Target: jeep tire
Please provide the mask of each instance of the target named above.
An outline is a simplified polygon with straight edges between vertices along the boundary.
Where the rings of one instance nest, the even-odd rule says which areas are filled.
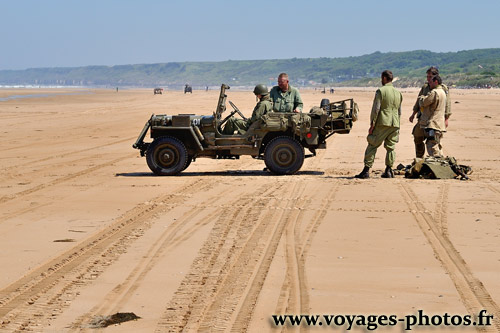
[[[146,160],[149,167],[156,175],[165,176],[176,175],[186,168],[188,156],[185,145],[179,140],[173,137],[166,136],[155,139],[150,145],[146,153]]]
[[[280,136],[271,140],[266,147],[264,154],[264,158],[266,166],[272,173],[280,175],[289,175],[294,174],[302,167],[304,160],[304,149],[299,142],[291,137],[285,136]]]
[[[189,167],[189,166],[193,160],[192,156],[190,156],[188,155],[186,163],[183,169],[181,170],[183,171]]]

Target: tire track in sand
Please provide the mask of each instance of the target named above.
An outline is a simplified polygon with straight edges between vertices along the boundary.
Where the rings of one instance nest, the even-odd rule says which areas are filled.
[[[155,241],[144,255],[144,259],[134,268],[128,276],[107,294],[103,301],[95,306],[88,312],[77,319],[71,326],[72,330],[79,331],[85,326],[85,322],[90,321],[94,316],[101,315],[111,314],[119,311],[121,306],[127,302],[134,294],[134,291],[140,286],[147,275],[157,264],[164,253],[171,251],[184,242],[191,238],[196,231],[209,223],[220,214],[223,208],[220,208],[205,216],[189,227],[189,223],[202,213],[203,209],[194,209],[187,212],[168,227]],[[207,198],[202,205],[208,207],[209,203],[214,203],[214,198],[220,197],[220,193],[214,193],[211,197]]]
[[[500,194],[500,190],[496,188],[490,184],[486,184],[486,186],[488,189],[496,194]],[[496,200],[495,198],[496,203],[500,203],[500,202],[497,197]]]
[[[478,147],[482,147],[487,148],[491,151],[491,150],[499,152],[500,151],[499,146],[493,144],[489,144],[490,142],[486,143],[478,137],[473,137],[467,134],[464,130],[456,129],[455,128],[455,132],[464,138],[468,140],[469,140],[469,145]],[[472,142],[476,142],[475,144]]]
[[[449,275],[468,312],[473,316],[477,315],[481,310],[485,309],[490,314],[494,315],[493,326],[485,327],[476,326],[477,330],[489,332],[500,332],[500,307],[497,305],[480,280],[476,278],[465,261],[456,249],[446,233],[442,233],[442,228],[438,227],[443,224],[441,220],[436,220],[425,208],[420,201],[418,197],[409,186],[404,186],[401,181],[398,181],[399,189],[403,197],[413,216],[427,240],[433,249],[436,257]],[[441,219],[441,214],[436,214],[436,218]]]
[[[299,208],[294,204],[299,200],[303,200],[303,193],[306,187],[307,182],[304,180],[294,184],[288,200],[283,201],[287,203],[279,215],[273,218],[273,214],[264,217],[264,221],[270,221],[273,229],[268,233],[272,235],[269,241],[262,243],[261,258],[257,266],[253,270],[251,278],[249,278],[245,290],[240,298],[239,304],[236,304],[235,308],[229,321],[232,324],[230,328],[232,332],[246,332],[254,311],[263,286],[274,257],[283,236],[283,230],[289,222],[289,213],[296,212]]]
[[[131,137],[124,139],[118,140],[107,143],[102,143],[96,146],[92,147],[59,154],[53,155],[48,156],[44,158],[16,165],[0,169],[2,172],[2,177],[4,177],[6,172],[12,169],[16,169],[20,167],[31,166],[29,165],[37,164],[55,159],[58,159],[73,155],[78,154],[85,152],[108,147],[112,145],[118,144],[129,141],[131,142],[137,137]],[[85,158],[94,158],[98,157],[103,154],[98,154]],[[60,162],[60,164],[66,164],[72,162]]]
[[[120,220],[137,224],[128,228],[128,232],[122,232],[122,238],[115,237],[115,241],[106,241],[110,246],[95,244],[103,249],[100,253],[98,249],[86,260],[84,258],[74,265],[75,269],[65,269],[59,273],[60,279],[50,284],[44,283],[48,286],[44,290],[25,295],[24,300],[19,301],[16,308],[15,303],[11,303],[12,310],[6,318],[0,328],[11,327],[17,329],[40,328],[42,320],[50,326],[49,319],[54,319],[68,306],[74,298],[78,296],[81,287],[91,283],[110,265],[117,260],[120,255],[125,252],[131,241],[141,236],[148,227],[155,216],[184,203],[191,195],[200,191],[210,192],[211,188],[217,181],[211,178],[195,180],[176,190],[175,194],[169,194],[152,199],[146,204],[141,204],[121,217],[114,224],[120,224]],[[177,245],[189,238],[189,234],[182,234],[172,240]],[[25,280],[27,281],[34,280],[39,275],[33,271]],[[0,294],[0,320],[2,317],[2,296],[6,290],[2,290]],[[19,292],[32,286],[23,286],[21,282],[17,281]],[[142,221],[127,221],[135,216]],[[187,232],[203,225],[203,223],[192,227]],[[80,246],[76,246],[74,255],[78,254]],[[17,295],[7,295],[8,300]],[[221,206],[217,208],[223,209],[225,207]],[[47,274],[41,270],[43,275]],[[17,289],[11,285],[12,289]],[[67,253],[72,252],[68,249]]]
[[[310,204],[311,199],[302,198],[299,210],[294,214],[287,217],[291,222],[287,224],[285,231],[285,244],[286,272],[285,279],[281,287],[280,296],[277,303],[275,313],[299,313],[304,314],[309,312],[309,296],[305,271],[305,262],[313,237],[326,214],[330,202],[335,199],[335,196],[338,186],[337,182],[330,190],[325,201],[323,199],[320,209],[314,210],[315,214],[308,222],[304,232],[304,236],[300,235],[300,227],[303,221],[303,213]],[[326,151],[322,154],[320,159],[315,160],[311,163],[316,167],[320,164],[327,152]],[[243,327],[242,322],[236,327]],[[300,330],[307,329],[300,326]]]
[[[448,232],[447,214],[448,208],[448,201],[449,187],[450,187],[449,183],[444,183],[440,185],[439,190],[438,197],[436,201],[436,206],[434,216],[434,220],[438,223],[438,227],[440,231],[444,236],[449,237]]]
[[[61,309],[51,302],[71,288],[80,286],[94,279],[108,266],[117,259],[120,251],[115,251],[119,247],[126,248],[132,239],[139,237],[132,235],[148,227],[148,222],[156,215],[168,210],[172,205],[179,204],[184,201],[185,197],[202,189],[208,190],[215,182],[214,180],[194,180],[181,188],[174,194],[159,195],[148,204],[140,204],[115,220],[111,225],[55,258],[40,266],[0,291],[0,318],[6,318],[0,325],[0,329],[13,326],[19,328],[28,327],[33,319],[42,316],[51,316],[47,312],[51,309],[55,311]],[[29,310],[32,305],[36,312]],[[44,309],[36,311],[36,307]],[[42,306],[37,306],[40,302]]]
[[[279,223],[272,216],[290,208],[289,205],[283,209],[269,209],[274,202],[280,203],[282,191],[292,198],[302,192],[303,186],[293,185],[292,192],[283,187],[289,183],[277,182],[276,186],[265,185],[256,193],[265,196],[275,196],[274,193],[281,192],[274,200],[265,199],[247,200],[245,206],[225,212],[220,216],[186,277],[170,302],[156,329],[157,332],[204,331],[220,331],[229,329],[233,318],[238,311],[241,300],[256,299],[264,281],[280,240],[285,221],[284,219],[278,219]]]
[[[287,265],[285,279],[282,285],[279,298],[274,313],[279,314],[293,313],[308,314],[310,309],[307,279],[305,271],[305,266],[307,254],[317,230],[327,213],[330,205],[335,199],[338,188],[338,183],[335,183],[330,189],[327,195],[322,201],[321,207],[315,211],[314,216],[307,220],[307,224],[302,235],[300,232],[300,226],[304,220],[303,214],[304,210],[302,208],[299,212],[287,226],[286,231],[286,263]],[[299,326],[299,331],[308,331],[308,327]],[[312,199],[303,202],[302,206],[308,206]],[[282,327],[281,331],[286,331],[286,327]]]
[[[78,172],[72,173],[67,175],[48,182],[33,187],[10,195],[4,196],[0,198],[0,204],[5,203],[26,195],[31,194],[52,186],[75,179],[76,178],[93,172],[106,167],[111,166],[116,163],[129,159],[136,155],[135,152],[132,156],[132,154],[115,159],[111,161],[88,168]]]
[[[320,208],[314,210],[315,214],[312,218],[308,220],[303,235],[300,234],[300,227],[304,220],[303,215],[312,200],[301,197],[299,210],[290,210],[285,218],[288,221],[285,228],[285,247],[286,269],[285,279],[282,285],[275,312],[273,313],[309,313],[309,297],[307,279],[305,271],[305,261],[315,233],[325,216],[329,205],[335,198],[338,184],[335,184],[330,190],[326,198],[322,200],[322,204]],[[247,331],[256,300],[255,298],[240,312],[231,331],[238,332]],[[326,155],[327,151],[321,151],[322,153],[311,161],[310,168],[317,168]],[[298,330],[307,331],[307,327],[300,326]],[[287,329],[283,327],[282,331]]]

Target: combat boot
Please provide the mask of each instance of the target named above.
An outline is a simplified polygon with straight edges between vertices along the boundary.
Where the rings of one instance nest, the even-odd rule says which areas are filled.
[[[392,167],[388,166],[386,166],[386,168],[384,172],[381,176],[383,178],[394,178],[394,176],[393,172]]]
[[[360,174],[356,175],[355,174],[355,178],[364,179],[366,179],[370,177],[369,174],[369,170],[371,169],[365,166],[363,170],[362,170]]]

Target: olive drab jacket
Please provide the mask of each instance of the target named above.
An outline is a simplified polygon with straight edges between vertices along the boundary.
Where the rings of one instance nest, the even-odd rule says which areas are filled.
[[[413,107],[413,111],[416,112],[420,112],[419,97],[423,95],[426,95],[430,93],[431,89],[428,83],[425,83],[420,90],[416,101]],[[451,115],[451,101],[449,89],[445,84],[441,84],[442,87],[446,95],[445,119],[448,119]],[[420,114],[419,113],[418,118],[420,118]]]
[[[447,98],[443,88],[440,84],[438,86],[430,91],[427,95],[419,97],[419,104],[421,108],[423,108],[422,114],[419,120],[420,128],[429,128],[437,130],[444,132],[446,131],[445,120],[445,116],[446,102]]]
[[[264,95],[256,105],[252,113],[252,117],[247,120],[247,125],[249,126],[256,121],[261,119],[262,116],[267,113],[272,111],[273,107],[273,104],[271,100],[269,95]]]
[[[270,97],[273,102],[273,110],[276,112],[292,112],[298,108],[301,112],[303,109],[303,103],[299,91],[295,88],[289,85],[288,91],[282,92],[279,86],[275,86],[271,89],[270,93]]]
[[[384,126],[400,128],[401,105],[403,98],[401,93],[393,87],[393,83],[387,83],[376,91],[371,113],[370,118],[370,122],[371,126]]]

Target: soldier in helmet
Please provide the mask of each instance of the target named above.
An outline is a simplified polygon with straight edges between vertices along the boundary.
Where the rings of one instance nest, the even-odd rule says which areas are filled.
[[[284,73],[281,73],[278,78],[278,86],[274,86],[271,90],[270,95],[273,102],[273,108],[275,112],[301,112],[303,109],[303,103],[299,92],[296,88],[289,85],[289,81],[288,74]]]
[[[425,153],[425,137],[422,125],[420,122],[421,115],[419,101],[420,97],[423,96],[428,95],[431,91],[430,85],[432,77],[439,74],[439,69],[433,66],[427,70],[427,82],[421,89],[418,95],[417,100],[413,108],[413,112],[409,119],[412,124],[416,115],[417,117],[417,122],[412,131],[414,138],[415,150],[417,158],[423,158]],[[446,85],[441,83],[440,85],[445,93],[446,94],[445,117],[445,127],[448,127],[448,120],[451,115],[451,100],[449,94],[449,89]]]
[[[238,134],[243,134],[247,131],[251,124],[259,120],[262,116],[268,112],[272,111],[272,103],[269,94],[267,86],[263,84],[259,84],[255,86],[253,93],[257,96],[258,102],[255,107],[252,114],[251,118],[245,120],[233,117],[230,117],[227,121],[222,133],[228,135],[234,135],[236,130]]]
[[[318,115],[321,115],[325,114],[325,109],[330,103],[329,99],[327,99],[325,98],[321,100],[320,105],[319,107],[315,106],[314,106],[310,109],[310,113]]]

